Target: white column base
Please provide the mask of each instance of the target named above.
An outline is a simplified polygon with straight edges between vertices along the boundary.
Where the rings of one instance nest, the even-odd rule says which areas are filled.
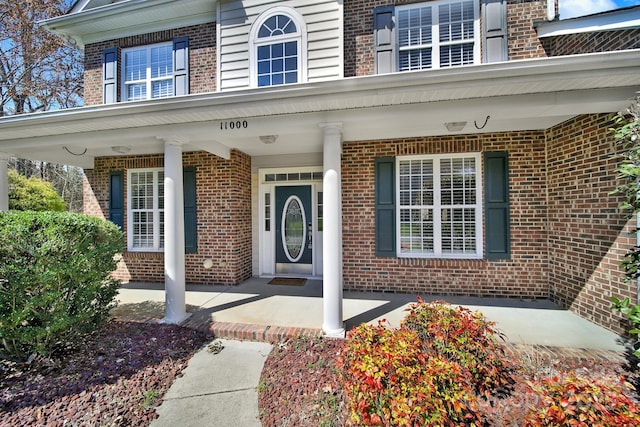
[[[167,315],[162,319],[157,323],[166,324],[174,324],[178,325],[185,321],[186,320],[191,317],[192,313],[185,313],[181,315],[172,315],[172,317],[168,317]]]

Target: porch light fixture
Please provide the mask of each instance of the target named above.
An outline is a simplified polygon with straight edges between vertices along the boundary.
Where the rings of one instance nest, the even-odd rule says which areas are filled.
[[[464,122],[447,122],[444,124],[448,131],[452,132],[459,131],[460,131],[466,126],[467,122],[463,121]]]
[[[111,149],[114,152],[120,154],[126,154],[130,152],[131,151],[131,147],[129,146],[112,146]]]
[[[278,135],[261,135],[263,136],[259,136],[260,140],[265,144],[271,144],[275,143],[276,139],[277,139]]]

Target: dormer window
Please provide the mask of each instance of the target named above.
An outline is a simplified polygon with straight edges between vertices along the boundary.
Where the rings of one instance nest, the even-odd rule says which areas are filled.
[[[294,11],[287,8],[275,8],[266,15],[259,18],[254,25],[251,38],[252,44],[251,48],[252,52],[254,71],[251,76],[255,86],[261,87],[297,83],[303,81],[303,47],[304,25],[302,20]]]

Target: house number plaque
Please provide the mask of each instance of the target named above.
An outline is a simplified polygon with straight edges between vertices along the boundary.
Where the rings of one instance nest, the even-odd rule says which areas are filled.
[[[220,122],[220,130],[228,130],[247,129],[248,127],[248,121],[246,120],[236,120],[234,121],[226,121]]]

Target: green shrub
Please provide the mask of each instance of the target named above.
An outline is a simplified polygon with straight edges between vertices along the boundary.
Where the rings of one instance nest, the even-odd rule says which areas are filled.
[[[348,339],[339,362],[341,376],[347,396],[351,419],[359,425],[419,426],[479,425],[476,411],[477,399],[465,380],[463,371],[458,363],[424,353],[422,343],[416,332],[407,329],[389,330],[382,325],[372,326],[363,324],[349,332]]]
[[[9,209],[25,211],[29,210],[38,211],[57,211],[61,212],[66,210],[66,203],[50,182],[35,177],[27,178],[10,169],[8,177],[9,181]]]
[[[20,359],[35,353],[49,355],[60,346],[76,341],[84,334],[95,329],[107,319],[109,310],[113,307],[119,283],[109,275],[116,268],[115,254],[123,250],[123,236],[118,227],[107,221],[77,214],[50,212],[0,212],[0,356]]]
[[[456,362],[460,364],[466,377],[470,380],[475,391],[479,393],[489,393],[496,388],[510,385],[512,380],[510,374],[513,368],[505,357],[504,349],[497,340],[503,337],[493,328],[495,323],[488,321],[480,312],[474,312],[464,307],[455,307],[447,303],[440,301],[426,303],[419,298],[417,303],[411,305],[401,327],[416,331],[422,341],[425,352],[432,353],[451,362]]]
[[[571,375],[564,377],[543,378],[540,382],[529,386],[540,395],[541,402],[534,407],[530,408],[525,420],[525,425],[533,427],[569,426],[584,427],[598,426],[607,427],[631,427],[640,425],[640,407],[623,393],[624,383],[611,379],[586,379]]]

